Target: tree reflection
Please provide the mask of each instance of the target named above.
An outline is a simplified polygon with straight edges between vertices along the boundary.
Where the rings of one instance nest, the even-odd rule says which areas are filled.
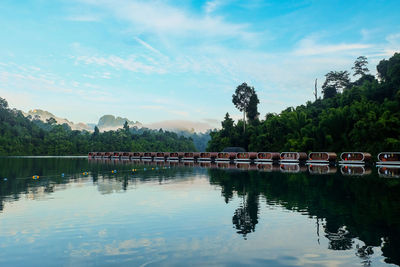
[[[242,203],[240,207],[236,209],[232,218],[232,221],[236,228],[238,233],[242,235],[246,239],[247,234],[255,231],[255,227],[258,222],[258,212],[259,206],[258,199],[258,195],[250,194],[246,194],[248,195],[242,196]]]
[[[387,180],[378,178],[378,176],[368,177],[346,177],[339,174],[329,175],[308,175],[304,173],[292,174],[286,174],[278,172],[244,172],[228,170],[210,169],[209,172],[211,184],[219,185],[225,202],[229,202],[235,194],[242,198],[242,203],[234,212],[232,223],[238,234],[246,238],[249,233],[255,232],[258,221],[259,200],[260,196],[265,199],[269,205],[278,205],[292,211],[306,212],[311,217],[317,218],[317,241],[320,229],[324,231],[323,235],[329,240],[328,248],[334,250],[346,250],[355,249],[361,263],[367,267],[370,263],[370,257],[373,252],[373,247],[380,247],[385,257],[385,262],[390,263],[400,264],[400,254],[396,252],[400,246],[400,180],[396,179]],[[366,246],[354,245],[356,238],[364,242]],[[320,228],[320,219],[323,223]]]

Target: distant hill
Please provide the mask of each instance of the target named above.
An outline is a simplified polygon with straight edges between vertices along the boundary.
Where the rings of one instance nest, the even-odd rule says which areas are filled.
[[[74,123],[64,118],[62,118],[58,117],[51,113],[50,112],[39,109],[35,109],[27,112],[27,113],[23,112],[23,115],[31,119],[38,119],[44,122],[50,118],[54,118],[57,122],[57,124],[64,124],[64,123],[71,127],[72,130],[82,130],[93,131],[94,127],[93,125],[93,127],[87,124],[81,122],[77,123]]]
[[[130,121],[129,119],[120,117],[116,117],[112,115],[103,115],[99,120],[97,126],[101,132],[102,131],[117,130],[117,129],[122,128],[125,122],[128,122],[129,127],[134,127],[141,128],[142,124],[139,122]]]
[[[54,118],[59,125],[66,124],[73,130],[78,130],[80,131],[85,130],[92,133],[96,125],[98,127],[100,132],[115,131],[122,128],[126,120],[130,128],[136,127],[136,128],[145,130],[148,129],[153,129],[157,130],[162,129],[166,131],[174,132],[181,136],[192,139],[198,151],[204,151],[210,139],[209,130],[212,126],[211,124],[204,122],[197,122],[181,120],[173,120],[163,121],[156,123],[144,125],[138,121],[132,121],[126,118],[110,115],[103,115],[99,120],[97,124],[93,123],[73,123],[67,119],[58,117],[47,111],[39,109],[35,109],[26,113],[22,112],[24,116],[31,120],[39,120],[46,123],[49,118]],[[45,128],[47,124],[40,125]]]

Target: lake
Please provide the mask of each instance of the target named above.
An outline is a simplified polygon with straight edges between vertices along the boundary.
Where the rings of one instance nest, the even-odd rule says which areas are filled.
[[[175,266],[239,266],[243,265],[266,266],[373,266],[400,265],[400,179],[379,175],[375,166],[364,169],[365,175],[356,175],[361,172],[333,166],[327,171],[310,171],[307,167],[253,166],[211,166],[188,163],[162,163],[101,160],[89,160],[85,158],[0,158],[0,266],[7,266]]]

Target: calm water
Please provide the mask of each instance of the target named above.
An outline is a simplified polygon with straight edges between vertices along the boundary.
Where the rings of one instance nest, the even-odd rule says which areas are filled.
[[[0,158],[0,266],[80,266],[84,265],[173,266],[237,266],[241,265],[278,266],[310,265],[323,266],[400,265],[400,179],[378,176],[376,167],[364,171],[369,174],[362,176],[340,174],[355,172],[348,169],[330,169],[331,175],[311,175],[307,169],[286,168],[300,173],[285,173],[278,170],[279,166],[272,171],[208,168],[196,166],[171,166],[109,161],[89,161],[85,159],[43,158]],[[40,175],[39,180],[32,179],[32,175]]]

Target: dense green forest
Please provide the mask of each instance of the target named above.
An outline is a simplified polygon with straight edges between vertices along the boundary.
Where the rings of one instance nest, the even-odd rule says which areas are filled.
[[[377,66],[378,77],[376,78],[369,73],[366,57],[359,57],[352,68],[354,71],[355,81],[351,83],[349,71],[332,71],[325,75],[326,79],[322,87],[322,99],[317,97],[317,92],[315,92],[315,102],[308,101],[305,105],[287,108],[279,114],[268,113],[261,121],[258,117],[257,105],[259,101],[253,88],[244,83],[238,87],[233,98],[233,102],[238,109],[247,115],[247,120],[239,120],[236,124],[227,113],[222,123],[222,129],[211,132],[211,139],[207,147],[207,151],[219,151],[228,146],[240,146],[252,151],[331,151],[340,152],[348,150],[353,151],[367,151],[375,154],[381,151],[400,151],[400,54],[396,53],[388,60],[382,60]]]
[[[40,120],[25,117],[20,110],[10,109],[6,100],[0,97],[0,155],[84,155],[91,151],[195,151],[196,149],[192,139],[183,136],[179,136],[175,133],[161,130],[151,130],[144,128],[139,129],[135,127],[131,128],[126,123],[123,129],[112,131],[100,132],[96,126],[94,133],[83,131],[72,130],[67,124],[60,125],[56,123],[55,119],[51,118],[44,122]]]

